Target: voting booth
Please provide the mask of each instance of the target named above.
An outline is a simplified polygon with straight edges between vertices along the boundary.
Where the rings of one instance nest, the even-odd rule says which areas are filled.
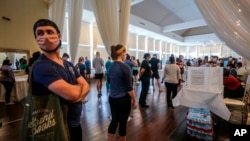
[[[189,137],[201,140],[211,141],[214,140],[215,135],[214,134],[213,125],[214,123],[211,114],[210,110],[227,121],[230,117],[230,113],[227,108],[223,102],[223,68],[219,67],[189,67],[187,73],[187,83],[185,87],[178,93],[179,100],[179,104],[185,106],[190,107],[187,116],[186,125],[187,123],[187,134]],[[173,103],[177,102],[176,98]]]

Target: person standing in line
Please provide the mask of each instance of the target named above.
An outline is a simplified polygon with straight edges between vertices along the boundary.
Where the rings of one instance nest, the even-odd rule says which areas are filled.
[[[176,58],[176,65],[178,65],[180,69],[181,73],[182,82],[186,82],[183,80],[184,69],[184,65],[183,61],[179,58]]]
[[[110,83],[108,79],[110,79],[108,77],[109,73],[109,69],[112,64],[111,58],[109,56],[108,59],[105,64],[105,69],[106,83],[106,88],[108,93],[110,89]]]
[[[127,52],[126,56],[126,60],[125,58],[124,64],[128,65],[130,68],[131,72],[131,76],[132,86],[134,81],[133,78],[133,70],[132,69],[135,65],[131,60],[131,58],[129,54]]]
[[[85,64],[87,73],[86,74],[86,78],[89,84],[90,82],[91,68],[91,63],[87,56],[85,58]]]
[[[41,53],[40,51],[37,51],[33,53],[31,59],[30,57],[28,65],[25,70],[26,74],[28,74],[29,76],[30,70],[35,61],[40,57]],[[28,76],[27,82],[29,83],[29,78]]]
[[[78,62],[75,66],[77,70],[84,79],[86,80],[86,67],[84,63],[84,57],[79,57],[78,60]],[[84,104],[88,102],[88,100],[86,96],[85,99],[82,100],[83,105]]]
[[[69,57],[69,54],[65,53],[63,53],[62,58],[64,60],[68,61]]]
[[[25,70],[27,66],[27,61],[26,56],[23,56],[23,58],[21,58],[19,62],[20,62],[20,68],[21,70]]]
[[[20,70],[19,69],[20,64],[17,58],[16,59],[15,63],[16,69],[16,70]]]
[[[102,81],[103,77],[104,73],[103,75],[103,70],[104,62],[102,58],[100,58],[100,52],[97,51],[96,53],[96,57],[94,59],[92,63],[93,63],[93,67],[95,70],[95,78],[97,81],[96,86],[98,94],[98,98],[100,98],[102,95],[101,88],[102,90]]]
[[[76,67],[78,71],[81,75],[84,79],[85,78],[86,81],[86,67],[84,63],[84,57],[79,57],[78,60],[78,64],[77,62]]]
[[[136,85],[139,85],[138,78],[137,79],[138,73],[138,63],[134,56],[131,56],[131,61],[133,62],[134,66],[132,67],[134,79],[134,81]]]
[[[165,81],[165,85],[167,92],[166,90],[167,105],[173,109],[174,109],[172,102],[172,99],[177,95],[177,91],[178,85],[180,86],[182,81],[180,68],[175,62],[175,58],[172,54],[169,59],[170,63],[169,64],[165,66],[164,70],[163,77]],[[172,97],[171,95],[172,93]]]
[[[145,53],[144,56],[144,60],[142,61],[139,73],[139,79],[141,82],[141,91],[139,101],[140,106],[146,108],[150,107],[146,103],[146,98],[148,93],[150,82],[150,78],[152,74],[152,73],[149,61],[150,59],[150,55],[149,53]]]
[[[151,69],[153,73],[152,76],[152,81],[153,91],[155,91],[154,82],[154,77],[157,81],[157,84],[159,89],[159,93],[162,92],[160,81],[160,78],[158,70],[160,68],[161,64],[159,59],[158,59],[156,54],[153,54],[153,56],[150,61],[149,61],[151,65]]]
[[[1,70],[0,82],[2,83],[5,89],[5,105],[10,105],[14,104],[14,103],[10,101],[12,89],[13,89],[15,83],[15,79],[13,69],[12,71],[10,60],[4,60],[2,66],[0,70]]]
[[[35,95],[40,96],[48,94],[52,91],[52,92],[60,97],[60,102],[68,105],[67,119],[62,119],[67,121],[68,127],[71,141],[82,141],[82,130],[80,122],[80,118],[82,110],[82,101],[87,95],[89,91],[89,86],[85,79],[81,76],[72,63],[62,59],[60,56],[61,38],[61,34],[59,29],[57,25],[53,21],[46,19],[40,19],[33,25],[33,30],[36,41],[39,47],[43,52],[37,60],[37,62],[33,65],[31,81],[32,83],[32,94]]]
[[[138,59],[136,59],[138,66],[139,68],[141,65],[140,60]]]
[[[111,92],[110,90],[109,100],[111,112],[112,119],[110,124],[108,128],[108,141],[113,141],[114,136],[117,128],[119,124],[119,129],[120,141],[126,141],[127,123],[131,108],[131,99],[134,110],[137,106],[135,92],[134,93],[133,86],[131,80],[131,72],[130,67],[123,63],[124,59],[125,61],[126,53],[126,48],[122,45],[119,44],[115,46],[111,46],[111,56],[114,61],[110,67],[109,72],[109,78],[111,86]]]

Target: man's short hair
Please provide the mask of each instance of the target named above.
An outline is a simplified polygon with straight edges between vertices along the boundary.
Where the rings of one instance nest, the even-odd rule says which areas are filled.
[[[58,34],[60,33],[60,31],[58,27],[55,22],[52,21],[48,19],[40,19],[37,21],[36,22],[33,26],[33,31],[35,38],[36,36],[36,29],[41,26],[50,26],[54,27]]]
[[[149,53],[145,53],[143,58],[146,59],[146,58],[151,56],[150,55]]]
[[[64,58],[65,57],[69,58],[69,55],[66,53],[64,53],[62,57]]]

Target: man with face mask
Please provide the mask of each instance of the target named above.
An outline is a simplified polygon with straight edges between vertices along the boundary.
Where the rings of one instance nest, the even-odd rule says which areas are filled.
[[[40,96],[48,94],[52,91],[52,92],[60,97],[60,102],[65,102],[68,106],[67,122],[69,127],[70,139],[73,141],[82,141],[82,130],[80,124],[80,118],[82,109],[82,105],[81,101],[87,96],[89,90],[89,86],[85,79],[83,78],[75,68],[73,64],[65,60],[60,57],[61,37],[60,31],[57,26],[54,22],[47,19],[40,19],[34,24],[33,29],[34,35],[37,43],[39,47],[43,52],[41,56],[37,59],[37,63],[33,66],[32,75],[32,94]]]

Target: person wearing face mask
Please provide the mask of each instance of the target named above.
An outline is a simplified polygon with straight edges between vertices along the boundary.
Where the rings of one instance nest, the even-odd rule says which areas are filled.
[[[59,29],[56,24],[52,21],[47,19],[40,19],[34,24],[33,29],[34,35],[38,46],[43,52],[34,65],[33,65],[31,81],[32,81],[32,94],[35,95],[40,96],[48,94],[52,91],[52,92],[60,97],[60,103],[66,103],[68,106],[67,120],[70,136],[71,141],[82,141],[82,131],[80,123],[80,119],[82,108],[82,101],[87,95],[89,91],[89,86],[85,79],[81,76],[72,63],[62,59],[60,56],[61,38],[61,34]]]

